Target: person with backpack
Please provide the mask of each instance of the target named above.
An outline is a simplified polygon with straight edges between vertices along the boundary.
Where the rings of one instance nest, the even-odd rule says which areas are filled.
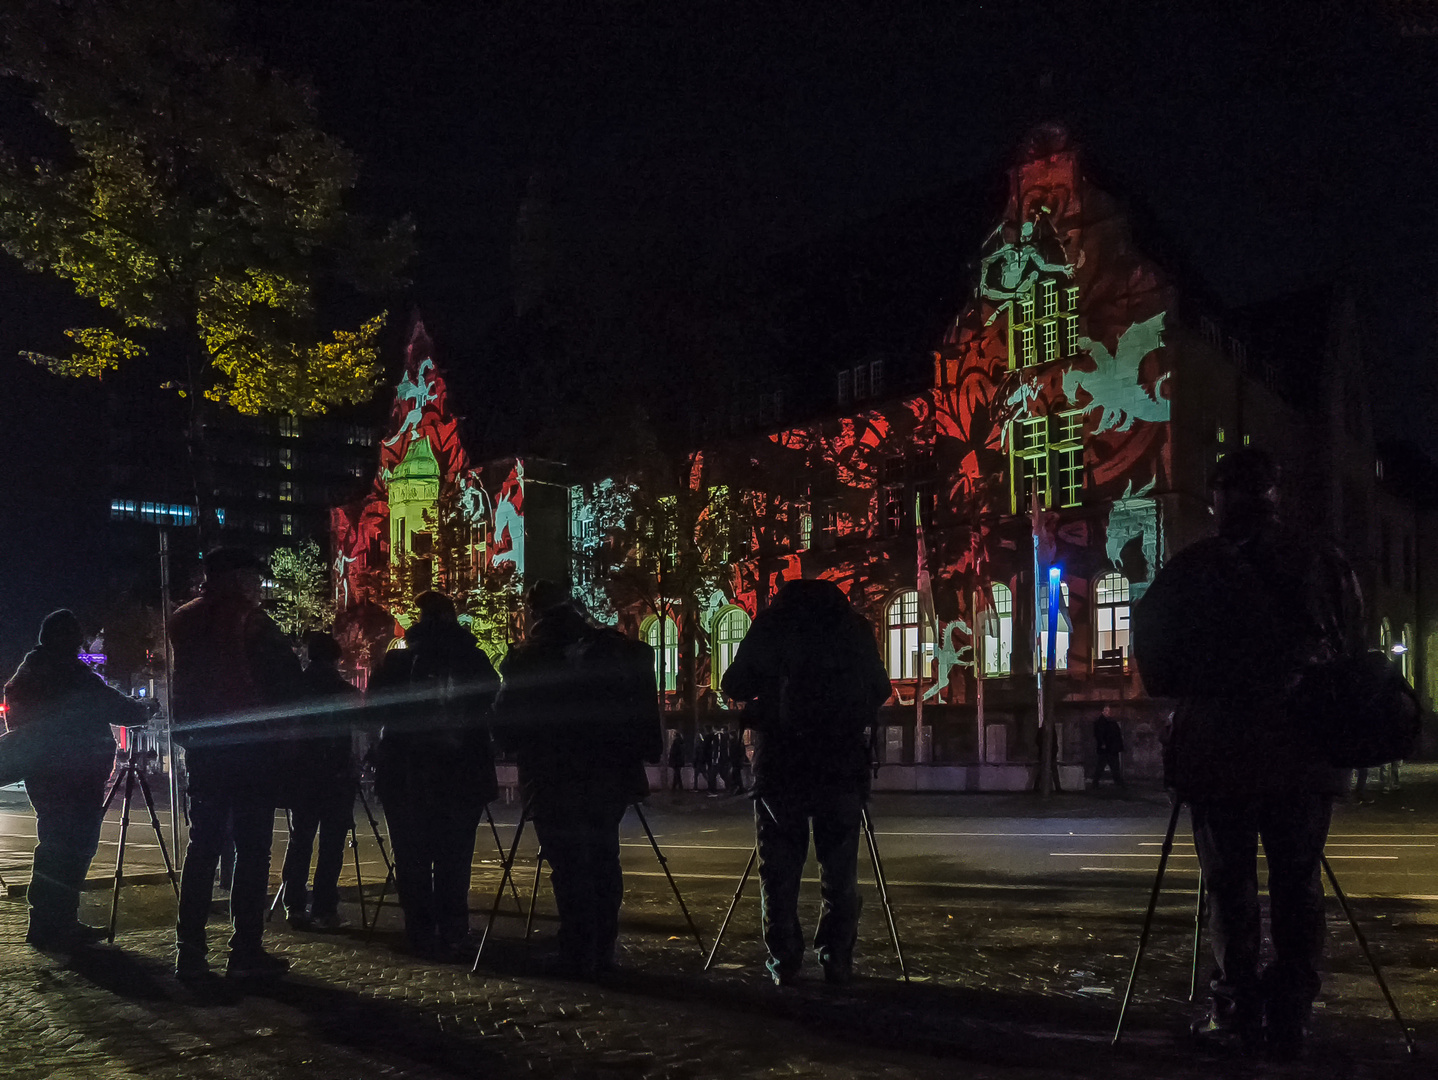
[[[104,940],[106,930],[78,922],[80,893],[100,839],[105,784],[114,765],[115,743],[110,726],[134,727],[147,721],[143,704],[111,688],[78,655],[85,640],[79,621],[72,612],[62,608],[44,618],[36,644],[4,686],[6,740],[30,743],[23,777],[28,797],[36,813],[36,838],[32,878],[27,894],[30,918],[25,941],[39,949],[64,951]]]
[[[288,747],[290,830],[282,872],[284,906],[292,928],[334,930],[344,926],[338,910],[339,897],[338,884],[343,865],[345,840],[352,827],[357,780],[352,754],[351,709],[359,703],[360,692],[338,672],[342,649],[332,636],[322,631],[312,631],[304,636],[308,663],[301,678],[305,697],[312,702]],[[312,891],[307,887],[311,857],[318,840]]]
[[[827,982],[843,984],[851,979],[860,903],[857,885],[858,837],[870,783],[871,745],[866,737],[891,689],[870,623],[853,609],[837,585],[821,580],[789,581],[753,623],[723,679],[724,694],[748,704],[744,717],[754,731],[753,767],[756,828],[768,973],[777,986],[794,982],[802,966],[804,943],[798,916],[799,887],[812,825],[815,853],[819,863],[822,910],[813,943]]]
[[[1168,783],[1191,809],[1194,839],[1209,898],[1211,943],[1215,958],[1210,1009],[1191,1029],[1201,1041],[1292,1059],[1302,1053],[1308,1016],[1321,983],[1317,969],[1324,941],[1324,912],[1320,865],[1335,796],[1343,792],[1347,775],[1329,761],[1310,710],[1295,706],[1295,696],[1308,673],[1361,654],[1363,647],[1362,601],[1355,576],[1337,548],[1282,526],[1278,513],[1279,467],[1265,451],[1246,447],[1223,456],[1212,478],[1212,500],[1218,536],[1190,545],[1161,569],[1134,612],[1134,654],[1149,694],[1177,699],[1165,760]],[[1260,839],[1267,858],[1274,960],[1259,973],[1261,934],[1256,862]]]
[[[475,947],[469,936],[469,897],[476,832],[486,806],[498,793],[489,725],[491,706],[499,684],[493,666],[470,632],[458,622],[453,601],[443,593],[428,590],[415,599],[419,618],[406,630],[404,649],[389,649],[369,688],[369,700],[385,726],[373,754],[376,791],[385,809],[408,950],[415,955],[443,960],[472,958]]]
[[[658,762],[664,747],[651,648],[610,629],[592,627],[565,588],[543,579],[532,586],[527,597],[529,623],[524,642],[511,649],[501,666],[503,682],[495,704],[497,738],[503,748],[516,754],[523,804],[549,866],[559,917],[557,974],[588,980],[614,969],[623,888],[618,829],[626,808],[649,794],[645,762]]]

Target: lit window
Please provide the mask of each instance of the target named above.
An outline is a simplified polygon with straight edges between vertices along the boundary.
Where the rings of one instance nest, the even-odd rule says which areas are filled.
[[[279,500],[289,502],[294,500],[294,485],[288,481],[283,481],[279,487]]]
[[[279,449],[279,458],[281,466],[286,469],[294,469],[294,450],[288,447]]]
[[[1057,430],[1057,445],[1081,445],[1083,437],[1084,411],[1080,410],[1072,410],[1057,414],[1056,420]]]
[[[1129,653],[1129,633],[1131,607],[1129,582],[1121,573],[1110,573],[1100,578],[1095,584],[1095,597],[1096,657],[1101,660],[1118,658],[1121,662]]]
[[[1065,299],[1064,310],[1068,313],[1076,316],[1078,310],[1079,294],[1079,289],[1077,285],[1066,286],[1064,291]],[[1074,322],[1076,327],[1076,318]]]
[[[280,514],[280,523],[281,533],[287,537],[293,534],[293,514]]]
[[[662,685],[665,691],[677,691],[677,671],[679,660],[679,648],[677,628],[674,620],[666,616],[662,621],[652,616],[645,620],[643,631],[645,641],[655,650],[655,665],[656,683]]]
[[[914,589],[896,595],[887,606],[885,618],[888,674],[891,679],[912,679],[920,677],[921,672],[927,674],[933,654],[932,630],[928,626],[920,627],[918,593]]]
[[[1043,318],[1048,318],[1057,314],[1058,298],[1057,283],[1052,279],[1044,281],[1041,285],[1041,313]]]
[[[1018,324],[1023,325],[1030,324],[1034,321],[1035,303],[1031,290],[1015,300],[1014,304],[1015,316]]]
[[[1081,447],[1061,449],[1058,453],[1059,487],[1060,506],[1066,508],[1081,505],[1082,499],[1084,476],[1083,451]]]
[[[279,420],[279,434],[284,437],[299,437],[300,433],[300,421],[296,416],[281,416]]]
[[[1036,361],[1034,328],[1027,325],[1019,329],[1017,335],[1017,341],[1020,364],[1022,366],[1032,366]]]
[[[1052,361],[1058,357],[1058,328],[1055,320],[1050,319],[1041,324],[1042,330],[1042,356],[1044,362]]]
[[[711,683],[714,688],[719,688],[723,675],[733,661],[740,644],[747,633],[751,624],[749,616],[743,609],[736,607],[727,607],[720,612],[715,621],[712,638],[711,659]]]
[[[1040,665],[1047,669],[1048,617],[1049,589],[1045,580],[1041,585],[1039,593],[1038,613],[1040,625]],[[1055,637],[1055,671],[1067,670],[1070,642],[1070,633],[1066,626],[1061,613]],[[1069,583],[1063,580],[1061,587],[1063,610],[1068,610],[1069,592]]]
[[[1032,492],[1037,491],[1044,506],[1051,503],[1048,472],[1047,417],[1014,420],[1011,432],[1011,474],[1013,478],[1012,510],[1015,514],[1021,512],[1029,505]]]
[[[986,676],[999,676],[1008,675],[1012,669],[1013,627],[1013,608],[1012,593],[1006,585],[996,583],[992,587],[992,618],[985,621],[984,638],[984,671]]]
[[[1076,356],[1079,350],[1079,322],[1077,314],[1070,314],[1063,317],[1065,336],[1065,355],[1069,357]]]
[[[1411,686],[1414,681],[1413,630],[1411,625],[1405,623],[1401,632],[1401,644],[1402,650],[1400,658],[1402,674]]]

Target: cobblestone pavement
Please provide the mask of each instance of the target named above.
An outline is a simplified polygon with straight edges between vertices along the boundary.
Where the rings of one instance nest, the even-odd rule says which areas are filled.
[[[875,895],[867,895],[861,942],[861,977],[849,988],[828,988],[812,969],[797,986],[776,990],[763,976],[753,893],[739,906],[714,972],[700,973],[702,958],[660,877],[628,881],[620,976],[602,987],[544,977],[553,923],[541,918],[531,946],[521,944],[521,921],[507,914],[477,976],[464,967],[416,962],[393,951],[396,914],[388,909],[380,933],[298,934],[275,921],[271,944],[293,962],[292,976],[273,985],[195,996],[168,975],[173,901],[167,886],[131,886],[124,895],[119,943],[66,961],[23,945],[24,908],[0,900],[0,1078],[180,1078],[541,1076],[651,1078],[750,1077],[1143,1077],[1286,1075],[1354,1078],[1434,1075],[1433,1060],[1410,1060],[1347,928],[1333,923],[1328,976],[1309,1061],[1286,1067],[1193,1055],[1179,1034],[1193,1010],[1187,1000],[1191,897],[1165,898],[1123,1051],[1108,1048],[1145,897],[1131,888],[1119,896],[1059,889],[969,889],[953,900],[902,904],[896,910],[913,981],[902,983]],[[1363,901],[1363,917],[1398,998],[1422,1041],[1438,1055],[1437,905],[1413,901]],[[706,936],[717,929],[733,883],[686,884],[686,896]],[[483,906],[497,876],[490,863],[477,872],[475,903]],[[104,921],[109,897],[95,892],[86,900],[90,921]]]

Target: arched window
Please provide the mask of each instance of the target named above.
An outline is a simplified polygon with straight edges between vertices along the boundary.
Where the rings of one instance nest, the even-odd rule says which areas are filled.
[[[1401,633],[1401,642],[1402,652],[1400,657],[1402,673],[1405,679],[1412,685],[1414,681],[1415,662],[1413,654],[1413,630],[1411,624],[1404,624]]]
[[[1391,655],[1391,650],[1393,643],[1393,637],[1391,623],[1385,616],[1381,621],[1380,626],[1380,638],[1379,645],[1381,650],[1386,654]]]
[[[1049,589],[1047,580],[1041,584],[1038,608],[1040,627],[1040,664],[1046,671],[1047,667]],[[1070,633],[1066,626],[1061,613],[1055,638],[1055,655],[1054,670],[1062,671],[1067,670],[1070,639]],[[1069,585],[1067,581],[1061,581],[1061,591],[1063,602],[1063,611],[1068,611],[1069,593]]]
[[[896,595],[887,606],[885,618],[888,674],[891,679],[913,679],[928,673],[933,654],[932,628],[920,625],[918,591],[908,590]]]
[[[1002,676],[1011,673],[1013,641],[1013,602],[1011,590],[1005,585],[996,583],[992,586],[993,618],[985,620],[984,643],[984,676]]]
[[[751,624],[749,616],[742,608],[732,606],[721,609],[714,621],[711,636],[711,684],[716,690],[720,687],[722,678],[735,657],[739,647]]]
[[[656,681],[666,691],[677,691],[677,671],[679,659],[679,648],[677,627],[673,619],[666,616],[663,621],[663,641],[661,646],[661,622],[652,616],[644,621],[641,630],[644,640],[655,650],[656,656],[655,666]]]
[[[1130,620],[1131,610],[1130,587],[1128,580],[1121,573],[1108,573],[1095,583],[1094,602],[1094,623],[1096,631],[1096,660],[1123,660],[1128,656],[1130,645]]]

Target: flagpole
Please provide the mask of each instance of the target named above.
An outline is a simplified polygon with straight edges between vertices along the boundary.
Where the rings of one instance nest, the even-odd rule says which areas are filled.
[[[982,766],[986,763],[985,670],[986,658],[984,642],[986,637],[984,630],[986,624],[980,609],[982,598],[982,589],[974,591],[971,609],[973,624],[972,638],[976,685],[976,714],[978,763]]]

